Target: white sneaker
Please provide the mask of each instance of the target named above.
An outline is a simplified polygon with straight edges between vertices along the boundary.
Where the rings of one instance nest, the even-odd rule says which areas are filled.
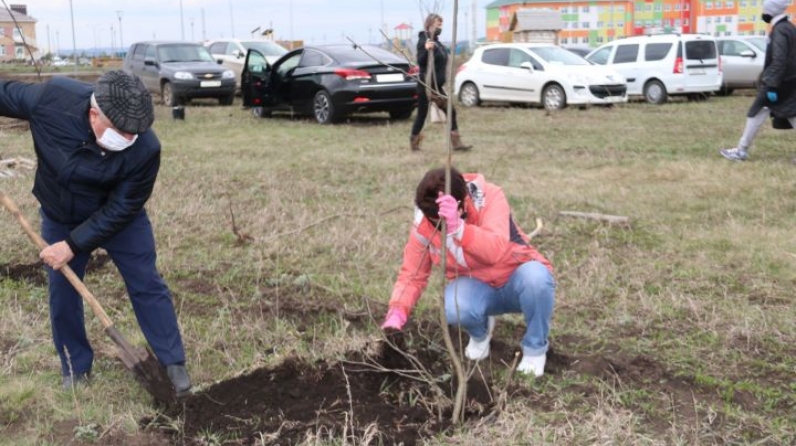
[[[486,338],[481,341],[476,341],[471,337],[469,342],[465,350],[465,354],[467,358],[474,361],[478,361],[487,358],[490,352],[490,343],[495,324],[495,317],[489,315],[488,320],[488,332]]]
[[[541,377],[544,373],[544,369],[546,362],[546,354],[543,353],[542,355],[536,356],[523,355],[523,357],[517,368],[518,372],[528,375],[532,375],[535,377]]]
[[[721,149],[720,154],[727,159],[733,161],[746,161],[748,157],[748,153],[745,149],[737,148],[725,149]]]

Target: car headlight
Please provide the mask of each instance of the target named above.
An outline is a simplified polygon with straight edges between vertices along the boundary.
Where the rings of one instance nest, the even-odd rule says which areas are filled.
[[[186,81],[190,79],[193,79],[193,74],[190,73],[186,71],[179,71],[175,73],[174,74],[174,79],[180,79]]]
[[[231,70],[227,70],[222,73],[222,78],[225,79],[234,79],[235,77],[235,73]]]

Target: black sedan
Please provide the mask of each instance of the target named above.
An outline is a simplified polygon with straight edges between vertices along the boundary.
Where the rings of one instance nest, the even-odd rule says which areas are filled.
[[[415,73],[418,69],[404,58],[375,46],[340,45],[309,46],[291,51],[272,64],[268,63],[264,55],[253,49],[248,51],[241,78],[241,86],[244,106],[251,107],[255,116],[268,117],[274,112],[285,111],[293,113],[311,115],[321,124],[332,123],[351,113],[368,112],[388,112],[391,119],[400,120],[408,119],[416,106],[417,100]]]

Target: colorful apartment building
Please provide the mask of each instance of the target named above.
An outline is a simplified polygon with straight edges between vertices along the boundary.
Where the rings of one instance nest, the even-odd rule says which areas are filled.
[[[11,4],[10,8],[14,14],[13,18],[7,9],[0,7],[0,61],[7,61],[17,59],[29,59],[29,54],[25,46],[26,43],[34,55],[38,51],[36,39],[35,19],[27,15],[27,9],[26,5],[19,5]]]
[[[736,35],[765,35],[765,24],[760,18],[763,0],[561,0],[496,0],[486,5],[486,41],[511,41],[510,27],[513,15],[518,9],[539,8],[561,11],[564,27],[560,32],[559,41],[562,45],[595,46],[617,38],[654,32],[704,33],[717,36]],[[787,11],[793,18],[796,7],[791,0]]]

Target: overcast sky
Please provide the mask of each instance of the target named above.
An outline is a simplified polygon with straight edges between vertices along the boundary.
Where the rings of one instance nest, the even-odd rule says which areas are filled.
[[[256,27],[274,29],[276,40],[304,40],[305,44],[345,42],[345,35],[360,43],[376,43],[382,38],[379,29],[383,20],[389,30],[388,35],[393,36],[393,28],[401,23],[408,23],[414,27],[414,36],[422,27],[422,22],[428,12],[439,12],[445,19],[443,40],[451,40],[452,17],[455,0],[131,0],[5,0],[7,4],[27,4],[28,14],[37,20],[37,40],[41,49],[71,51],[73,47],[72,16],[74,17],[74,38],[77,49],[96,47],[128,47],[133,41],[152,39],[202,40],[224,37],[248,38]],[[473,3],[477,7],[475,16],[477,35],[481,38],[485,33],[485,6],[492,0],[459,0],[459,18],[457,41],[469,39],[473,31]],[[121,10],[121,27],[117,12]]]

